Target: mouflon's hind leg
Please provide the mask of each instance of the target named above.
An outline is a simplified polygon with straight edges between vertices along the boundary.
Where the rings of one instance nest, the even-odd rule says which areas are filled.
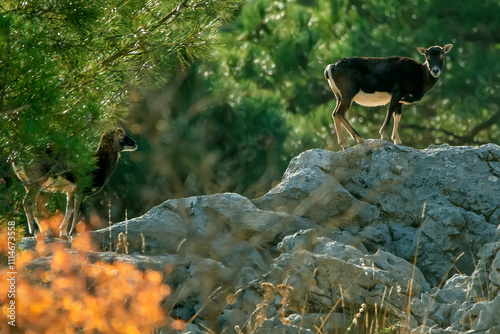
[[[341,102],[339,100],[335,109],[333,113],[332,112],[332,116],[334,123],[335,129],[337,137],[338,143],[344,150],[348,148],[349,146],[345,141],[344,134],[343,136],[342,122],[339,115],[338,114],[338,110],[340,106]]]
[[[74,212],[74,194],[68,193],[67,196],[67,201],[66,212],[63,220],[59,228],[60,232],[59,236],[62,237],[68,236],[68,226],[69,222],[71,219]]]
[[[73,219],[71,227],[69,231],[68,235],[71,235],[73,232],[78,222],[79,216],[79,210],[81,201],[81,197],[79,194],[75,194],[74,199],[74,208]]]
[[[392,116],[392,114],[389,107],[389,109],[387,111],[386,117],[382,126],[379,131],[379,133],[381,137],[382,140],[389,140],[388,134],[387,133],[387,129],[390,123]]]
[[[352,138],[354,140],[358,143],[362,143],[365,141],[354,128],[350,124],[345,117],[345,115],[352,103],[352,97],[348,97],[339,99],[336,107],[333,113],[333,117],[338,139],[338,143],[345,150],[349,147],[344,138],[342,131],[342,126],[346,129]]]
[[[27,219],[28,225],[28,230],[30,234],[35,235],[39,233],[43,233],[41,226],[39,225],[36,217],[35,216],[35,210],[37,210],[36,206],[37,198],[41,190],[34,188],[26,187],[26,194],[23,200],[23,205]]]

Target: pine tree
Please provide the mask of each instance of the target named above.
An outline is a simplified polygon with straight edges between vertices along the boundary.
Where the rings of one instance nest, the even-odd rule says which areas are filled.
[[[67,0],[58,1],[40,0],[25,1],[7,0],[0,3],[0,155],[3,159],[0,187],[5,187],[10,161],[29,162],[34,154],[43,154],[49,144],[68,168],[81,177],[81,182],[89,182],[86,176],[95,166],[92,157],[102,131],[118,122],[127,113],[129,100],[135,101],[141,92],[158,87],[169,78],[176,68],[188,66],[194,59],[209,57],[218,39],[217,28],[232,15],[240,1],[196,0],[171,1]],[[19,197],[11,193],[9,198],[0,203],[0,210],[7,211],[6,206]]]

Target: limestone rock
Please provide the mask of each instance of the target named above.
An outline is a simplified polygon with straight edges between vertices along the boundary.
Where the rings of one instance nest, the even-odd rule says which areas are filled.
[[[471,329],[475,331],[486,331],[495,328],[497,331],[500,326],[500,296],[498,296],[492,301],[485,302],[484,308],[482,308],[476,321],[473,322]]]
[[[313,252],[300,250],[290,253],[283,254],[274,261],[268,273],[263,277],[263,281],[271,283],[275,285],[284,284],[292,288],[288,301],[289,309],[299,311],[304,307],[304,301],[307,300],[314,307],[306,308],[307,312],[327,313],[333,308],[338,306],[340,301],[345,305],[355,306],[365,303],[374,307],[375,304],[385,307],[394,314],[399,316],[407,304],[409,295],[417,296],[420,292],[428,290],[429,286],[418,268],[414,268],[411,264],[391,254],[381,250],[372,255],[366,255],[354,247],[323,239],[319,241]]]
[[[307,329],[303,329],[299,327],[282,323],[279,318],[275,317],[274,318],[265,320],[262,325],[255,330],[252,334],[297,334],[301,333],[308,334],[313,334],[312,330]]]
[[[188,321],[194,317],[194,323],[186,330],[194,333],[213,332],[228,334],[253,333],[317,333],[319,327],[324,332],[345,332],[360,307],[373,316],[376,310],[415,333],[462,333],[466,332],[497,333],[500,327],[500,147],[492,144],[475,147],[436,146],[418,150],[379,140],[367,140],[364,144],[339,152],[309,150],[292,159],[280,183],[263,196],[253,200],[231,193],[168,200],[142,216],[90,233],[93,242],[104,250],[115,251],[89,253],[89,261],[123,261],[133,263],[140,269],[169,270],[164,280],[173,289],[164,306],[169,315]],[[29,268],[47,267],[47,258],[34,259]],[[35,248],[35,239],[26,239],[20,247],[30,249]]]
[[[342,152],[332,152],[321,150],[306,151],[292,160],[280,183],[268,193],[253,202],[260,208],[288,213],[309,218],[317,223],[331,228],[351,226],[364,228],[367,224],[373,228],[358,236],[366,249],[374,250],[381,248],[409,261],[413,259],[418,244],[419,267],[432,283],[439,283],[452,263],[463,273],[471,274],[474,269],[474,260],[471,254],[477,253],[481,245],[499,239],[495,232],[499,224],[500,192],[500,147],[490,144],[479,147],[452,147],[445,145],[418,150],[379,140],[368,140],[362,145],[358,145]],[[419,226],[423,226],[419,239]]]
[[[298,314],[294,314],[288,317],[288,319],[292,325],[306,328],[313,329],[317,328],[319,333],[344,333],[348,325],[349,319],[347,319],[345,314],[341,313],[333,312],[331,313],[326,313],[322,314],[316,313],[309,313],[302,315]]]
[[[236,247],[244,253],[252,254],[257,262],[261,261],[251,248],[236,244],[240,242],[248,242],[253,246],[269,243],[280,235],[284,236],[288,233],[293,233],[299,229],[315,226],[313,222],[289,214],[259,210],[251,201],[244,197],[233,193],[218,194],[170,200],[152,209],[143,216],[113,225],[111,227],[92,232],[95,243],[103,244],[103,248],[109,247],[108,243],[118,243],[120,233],[126,233],[129,244],[130,252],[139,252],[144,248],[149,252],[197,254],[201,252],[206,256],[216,259],[230,258]]]

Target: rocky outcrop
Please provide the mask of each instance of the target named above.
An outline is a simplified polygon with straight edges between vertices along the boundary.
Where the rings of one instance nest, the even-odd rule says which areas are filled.
[[[167,201],[140,217],[91,233],[94,243],[104,249],[115,249],[126,238],[129,256],[105,252],[95,255],[113,261],[129,261],[142,268],[170,268],[167,282],[172,288],[172,294],[164,306],[170,316],[193,321],[188,333],[205,333],[204,327],[222,333],[333,333],[367,326],[379,330],[393,326],[415,331],[458,333],[468,331],[497,333],[500,329],[500,147],[492,144],[479,147],[451,147],[447,145],[418,150],[378,140],[368,140],[363,144],[341,152],[308,150],[292,160],[280,183],[261,198],[251,200],[233,193],[209,195]]]
[[[284,212],[312,219],[323,226],[340,227],[332,238],[342,240],[351,239],[362,244],[371,251],[381,248],[411,262],[418,247],[419,266],[432,284],[438,283],[458,256],[465,253],[454,263],[460,272],[473,273],[475,261],[473,257],[485,243],[496,240],[496,229],[500,221],[500,156],[499,147],[495,145],[486,145],[479,148],[442,146],[419,150],[375,140],[339,153],[316,150],[307,151],[292,160],[280,184],[254,203],[262,209]]]

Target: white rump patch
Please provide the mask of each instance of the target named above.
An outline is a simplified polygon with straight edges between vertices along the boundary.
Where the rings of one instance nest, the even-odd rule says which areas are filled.
[[[354,96],[353,100],[357,103],[364,106],[368,106],[371,107],[384,105],[390,102],[391,98],[391,94],[384,92],[365,93],[365,92],[361,90]]]

